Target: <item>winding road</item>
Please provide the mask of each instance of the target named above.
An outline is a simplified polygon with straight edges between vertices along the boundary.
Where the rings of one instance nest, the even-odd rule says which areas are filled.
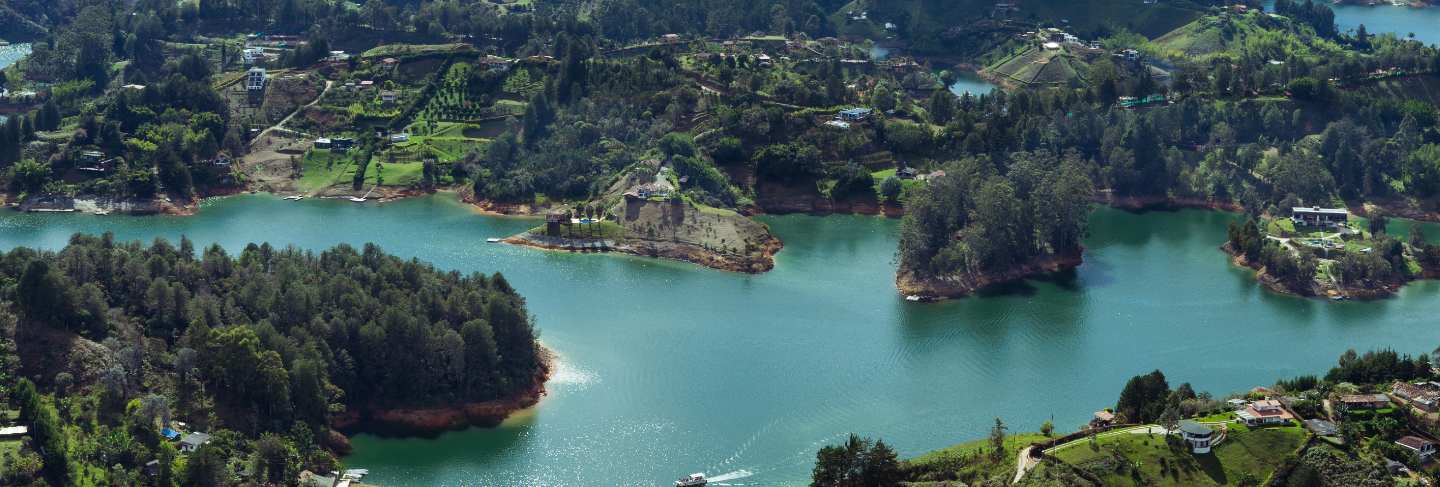
[[[328,92],[332,87],[334,82],[330,80],[326,80],[325,85],[321,93],[314,98],[311,102],[297,108],[283,119],[274,125],[263,130],[252,140],[258,140],[274,131],[279,131],[292,133],[304,137],[309,135],[299,131],[284,128],[287,123],[304,110],[317,104]]]

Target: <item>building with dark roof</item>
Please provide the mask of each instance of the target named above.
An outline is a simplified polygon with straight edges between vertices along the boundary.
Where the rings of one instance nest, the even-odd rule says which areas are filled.
[[[1198,454],[1203,454],[1211,452],[1211,447],[1215,431],[1208,426],[1191,420],[1182,420],[1179,424],[1179,429],[1182,436],[1185,441],[1190,444],[1193,453]]]
[[[1297,224],[1316,226],[1331,226],[1342,225],[1348,222],[1348,210],[1341,208],[1323,208],[1316,206],[1311,207],[1292,207],[1292,221]]]
[[[1426,460],[1435,454],[1436,450],[1436,443],[1427,439],[1415,436],[1405,436],[1395,441],[1396,444],[1418,455],[1422,460]]]

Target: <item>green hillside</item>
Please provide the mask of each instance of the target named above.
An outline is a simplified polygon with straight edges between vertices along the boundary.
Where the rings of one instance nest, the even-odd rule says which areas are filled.
[[[1106,27],[1123,28],[1153,38],[1174,30],[1203,15],[1205,8],[1183,0],[1149,4],[1142,0],[1076,0],[1062,1],[1020,2],[1020,10],[1007,15],[1014,27],[1036,24],[1062,26],[1082,35],[1095,34]],[[902,26],[917,50],[936,51],[951,51],[965,47],[946,41],[946,36],[955,37],[968,30],[983,30],[995,27],[979,21],[993,18],[995,0],[900,0],[885,2],[873,0],[856,0],[847,9],[869,9],[871,18],[895,21]]]
[[[1226,13],[1219,15],[1207,15],[1156,38],[1148,47],[1149,53],[1160,57],[1205,60],[1224,54],[1234,58],[1285,59],[1293,54],[1306,57],[1339,55],[1343,50],[1331,41],[1316,36],[1310,28],[1282,17],[1256,13],[1234,15]]]

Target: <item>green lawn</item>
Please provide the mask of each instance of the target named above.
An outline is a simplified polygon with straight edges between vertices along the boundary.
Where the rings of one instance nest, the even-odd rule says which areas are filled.
[[[1296,451],[1305,441],[1308,435],[1300,426],[1271,427],[1252,430],[1241,425],[1231,424],[1229,436],[1209,454],[1197,455],[1191,453],[1187,445],[1179,441],[1167,441],[1163,435],[1132,434],[1126,433],[1099,438],[1093,447],[1087,442],[1055,452],[1055,458],[1101,477],[1106,485],[1152,485],[1161,486],[1234,485],[1247,477],[1263,483],[1286,456]]]
[[[14,439],[12,440],[6,440],[0,441],[0,458],[6,457],[7,455],[12,456],[18,455],[22,445],[22,439]]]
[[[373,162],[366,175],[366,184],[372,184],[376,181],[378,176],[383,176],[384,186],[394,186],[403,187],[418,184],[422,177],[423,167],[423,162],[390,163],[378,161]]]
[[[302,176],[296,185],[303,191],[312,192],[339,184],[350,185],[354,176],[355,164],[350,155],[337,154],[327,149],[314,149],[306,153],[302,160]]]
[[[906,469],[919,475],[934,475],[938,478],[957,478],[963,482],[978,484],[988,479],[1002,477],[1007,481],[1013,477],[1016,467],[1016,454],[1022,449],[1034,443],[1050,439],[1038,433],[1021,433],[1007,436],[1004,445],[1004,455],[997,460],[991,453],[991,449],[988,439],[973,441],[930,452],[904,462]]]

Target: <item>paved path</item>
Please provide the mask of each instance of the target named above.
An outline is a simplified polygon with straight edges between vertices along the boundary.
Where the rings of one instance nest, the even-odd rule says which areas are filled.
[[[1031,457],[1031,452],[1034,447],[1033,445],[1023,449],[1018,453],[1017,460],[1017,472],[1011,484],[1020,482],[1021,479],[1038,464],[1038,460]]]

